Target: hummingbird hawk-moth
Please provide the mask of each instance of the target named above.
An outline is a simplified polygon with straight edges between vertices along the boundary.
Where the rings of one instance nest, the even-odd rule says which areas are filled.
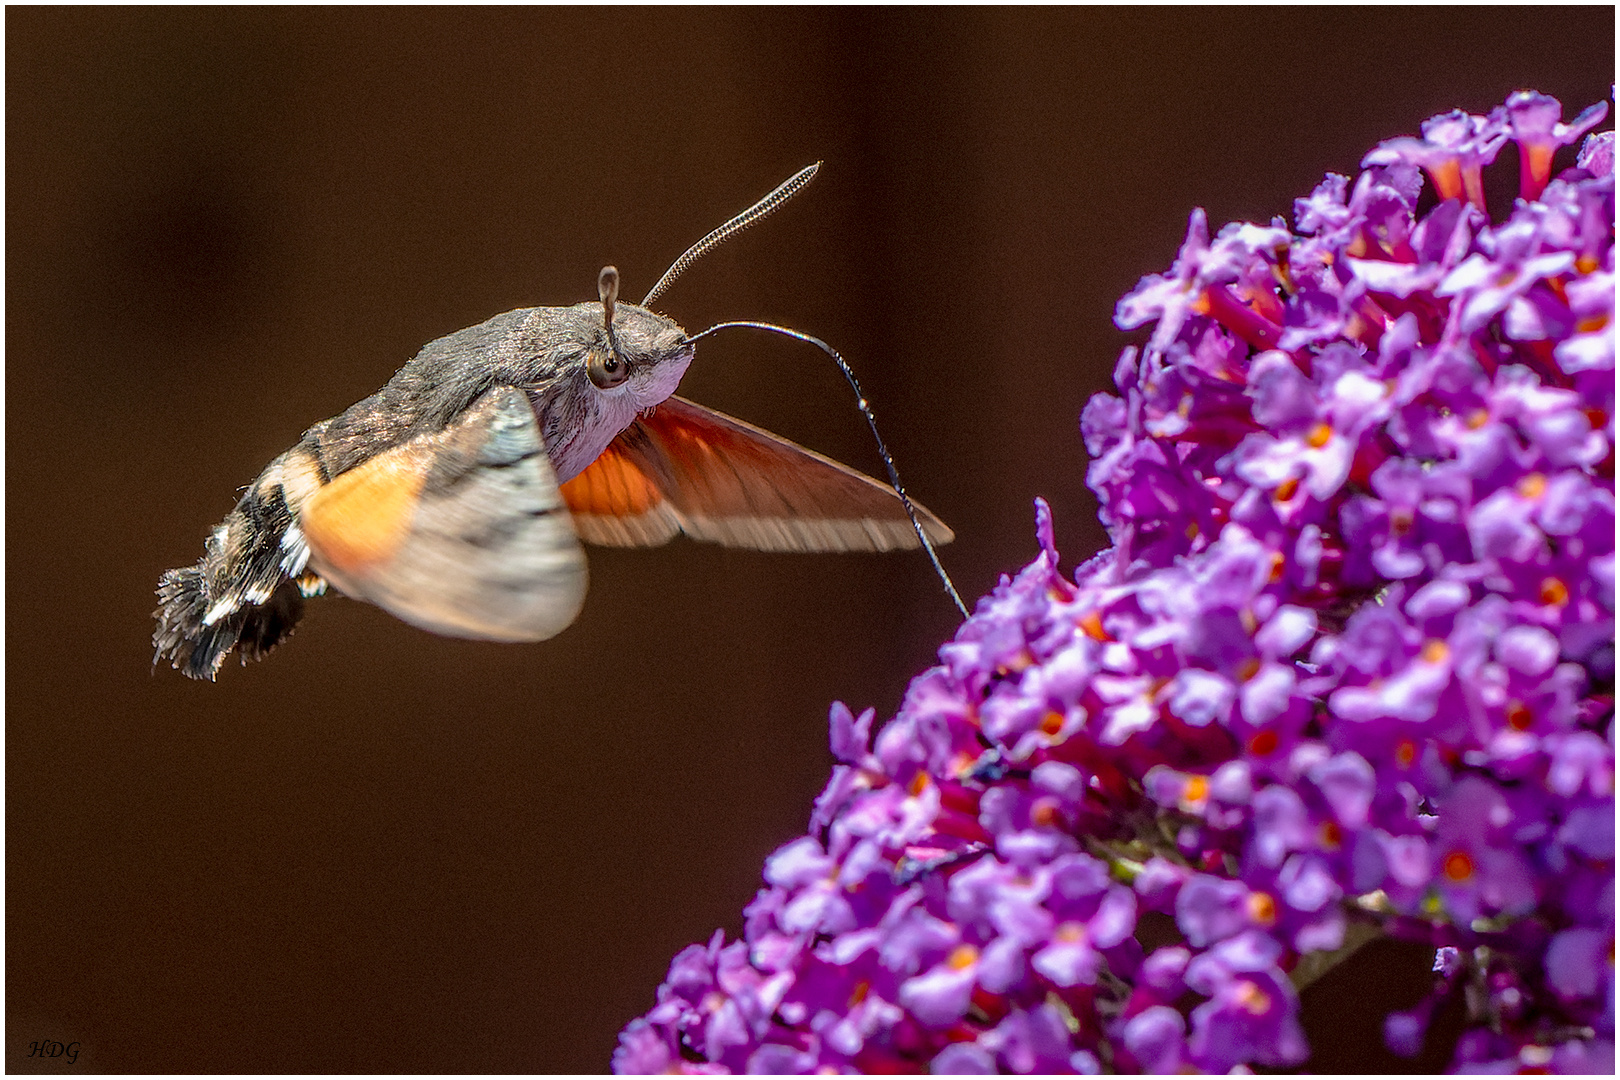
[[[193,678],[213,680],[230,651],[257,660],[287,637],[302,614],[305,599],[333,588],[437,634],[508,642],[544,640],[560,632],[578,616],[586,590],[586,560],[579,543],[654,547],[680,534],[724,545],[768,551],[876,551],[948,543],[953,532],[903,492],[782,438],[673,394],[693,357],[695,336],[646,306],[695,258],[781,204],[814,176],[812,165],[687,251],[639,305],[618,302],[618,271],[603,268],[596,302],[509,311],[428,344],[376,393],[306,431],[293,447],[272,461],[208,538],[200,562],[161,575],[154,655]]]

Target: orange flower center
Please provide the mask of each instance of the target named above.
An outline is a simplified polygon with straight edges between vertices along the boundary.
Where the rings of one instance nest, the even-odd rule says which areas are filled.
[[[1271,1004],[1270,997],[1255,983],[1247,981],[1240,982],[1235,991],[1235,999],[1241,1007],[1252,1015],[1260,1016],[1269,1011]]]
[[[1256,756],[1268,756],[1276,750],[1279,744],[1279,738],[1275,732],[1270,730],[1262,730],[1253,735],[1249,741],[1248,746],[1250,753]]]
[[[1547,479],[1542,473],[1531,473],[1521,478],[1516,485],[1516,489],[1520,495],[1526,498],[1540,498],[1547,488]]]
[[[1031,807],[1030,816],[1031,823],[1038,827],[1054,827],[1062,824],[1062,817],[1060,808],[1056,800],[1043,798],[1036,801]]]
[[[979,951],[973,946],[969,944],[961,944],[954,949],[947,960],[947,966],[953,970],[964,970],[978,961]]]
[[[1559,578],[1549,576],[1541,582],[1539,594],[1542,604],[1558,607],[1564,606],[1569,601],[1569,589]]]
[[[1277,912],[1276,904],[1273,898],[1267,893],[1258,891],[1250,893],[1247,899],[1248,912],[1252,921],[1261,927],[1270,927],[1275,923]]]
[[[1319,836],[1322,846],[1327,850],[1337,850],[1342,844],[1342,832],[1337,823],[1329,821],[1324,823],[1319,830]]]
[[[1437,664],[1443,662],[1449,655],[1449,647],[1443,639],[1429,639],[1423,646],[1421,655],[1424,661],[1431,664]]]
[[[1004,664],[998,666],[997,670],[998,674],[1007,675],[1019,673],[1033,665],[1034,659],[1026,647]]]
[[[1053,935],[1055,941],[1070,944],[1081,942],[1085,937],[1085,928],[1082,923],[1069,921],[1059,924],[1055,929]]]
[[[1461,851],[1453,851],[1444,858],[1442,865],[1443,872],[1448,879],[1454,882],[1466,882],[1474,875],[1474,864],[1469,855]]]
[[[1394,754],[1397,765],[1403,770],[1411,767],[1417,756],[1417,745],[1412,739],[1400,739],[1396,745]]]
[[[1320,449],[1331,440],[1333,433],[1332,427],[1327,422],[1319,422],[1311,428],[1306,437],[1306,443],[1313,448]]]
[[[1278,485],[1273,494],[1274,501],[1281,502],[1286,502],[1292,499],[1299,486],[1299,482],[1297,478],[1290,477]]]
[[[1079,621],[1079,628],[1089,637],[1098,642],[1107,642],[1112,640],[1102,623],[1100,612],[1093,610],[1081,617]]]

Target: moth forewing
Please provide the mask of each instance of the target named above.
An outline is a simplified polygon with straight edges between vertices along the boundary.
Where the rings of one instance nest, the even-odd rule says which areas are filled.
[[[537,641],[556,635],[576,618],[586,593],[586,565],[525,393],[512,387],[491,390],[444,431],[410,440],[339,476],[308,498],[299,517],[310,551],[310,567],[348,595],[374,603],[403,620],[436,633],[500,641]]]

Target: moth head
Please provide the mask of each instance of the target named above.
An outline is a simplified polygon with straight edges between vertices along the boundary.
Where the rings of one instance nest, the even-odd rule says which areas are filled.
[[[600,318],[585,355],[585,372],[597,392],[628,398],[639,409],[656,405],[672,392],[692,359],[693,349],[679,325],[641,306],[618,303],[619,278],[615,267],[604,267],[599,276]],[[588,303],[579,306],[588,309],[596,306]]]

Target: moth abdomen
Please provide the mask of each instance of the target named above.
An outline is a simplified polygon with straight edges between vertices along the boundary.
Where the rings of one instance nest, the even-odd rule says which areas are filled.
[[[239,647],[244,662],[262,657],[287,637],[303,613],[303,598],[324,591],[325,581],[305,571],[309,551],[297,521],[297,506],[320,482],[320,467],[313,454],[299,446],[273,462],[207,539],[204,556],[193,566],[168,570],[160,577],[154,636],[154,664],[168,658],[176,669],[193,678],[213,680],[228,653]]]

